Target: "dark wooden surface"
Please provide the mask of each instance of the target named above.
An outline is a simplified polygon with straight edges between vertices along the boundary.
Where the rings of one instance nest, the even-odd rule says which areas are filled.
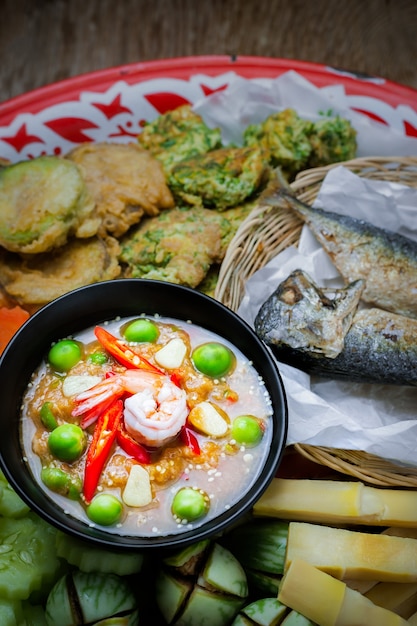
[[[417,0],[101,0],[0,0],[0,101],[52,82],[82,73],[133,62],[182,56],[218,54],[268,56],[316,62],[385,78],[417,89]]]

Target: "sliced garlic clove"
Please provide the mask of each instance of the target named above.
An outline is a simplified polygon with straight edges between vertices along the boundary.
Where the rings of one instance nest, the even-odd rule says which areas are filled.
[[[124,503],[129,506],[136,507],[144,507],[152,501],[152,492],[150,478],[147,470],[140,465],[132,465],[129,476],[124,490],[122,496]]]
[[[167,369],[174,369],[181,366],[187,352],[187,345],[179,338],[175,338],[171,340],[155,354],[155,361],[161,366]]]
[[[227,419],[227,415],[220,409],[207,401],[203,401],[194,407],[190,412],[188,418],[189,422],[196,428],[204,434],[215,437],[223,437],[228,431],[229,425]]]
[[[70,375],[65,377],[62,390],[65,397],[71,397],[79,394],[91,388],[100,382],[101,382],[102,378],[98,376],[88,375]]]

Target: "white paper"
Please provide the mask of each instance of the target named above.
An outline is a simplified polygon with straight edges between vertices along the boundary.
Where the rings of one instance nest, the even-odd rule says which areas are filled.
[[[288,398],[289,416],[288,444],[300,443],[366,451],[395,462],[417,466],[416,444],[417,438],[417,388],[390,385],[366,384],[318,379],[287,365],[278,363]],[[417,241],[417,190],[401,185],[364,179],[340,166],[328,172],[315,203],[325,209],[364,219],[381,227],[399,231],[404,235]],[[304,225],[298,247],[288,248],[252,276],[247,282],[244,296],[238,312],[252,327],[259,308],[280,283],[296,268],[305,269],[320,286],[338,286],[343,284],[337,271],[324,251],[306,226]]]
[[[224,142],[241,145],[243,132],[248,124],[259,123],[272,113],[288,108],[294,108],[301,117],[315,121],[330,111],[332,115],[339,115],[351,121],[352,126],[356,129],[358,146],[357,157],[370,156],[417,155],[417,138],[406,136],[402,128],[398,130],[392,126],[387,126],[353,110],[350,106],[343,84],[318,88],[292,69],[275,79],[248,80],[237,76],[224,91],[216,92],[193,105],[193,109],[199,113],[210,127],[220,127]]]

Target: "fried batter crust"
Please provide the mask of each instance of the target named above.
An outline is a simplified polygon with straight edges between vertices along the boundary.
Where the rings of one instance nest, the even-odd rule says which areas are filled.
[[[17,254],[11,253],[4,250],[0,251],[0,282],[8,295],[24,306],[39,307],[71,290],[93,283],[112,279],[119,276],[121,269],[117,260],[119,245],[116,239],[109,237],[105,239],[94,237],[86,240],[74,239],[54,252],[23,257]]]
[[[229,221],[214,211],[202,208],[193,207],[189,209],[175,209],[165,212],[154,218],[148,218],[122,240],[120,261],[126,265],[123,272],[126,277],[138,277],[163,280],[169,282],[195,287],[203,280],[212,264],[220,262],[224,256],[225,248],[223,241],[227,236],[231,226]]]
[[[86,143],[80,145],[65,156],[80,167],[89,190],[96,203],[96,214],[102,219],[98,234],[102,236],[109,234],[117,238],[124,234],[130,226],[139,222],[144,215],[156,215],[162,210],[172,207],[174,203],[172,195],[167,185],[161,165],[148,151],[136,144]]]

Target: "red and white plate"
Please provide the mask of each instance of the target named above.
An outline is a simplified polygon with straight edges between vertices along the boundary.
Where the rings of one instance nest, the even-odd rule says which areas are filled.
[[[405,137],[417,138],[417,91],[381,78],[363,76],[323,65],[297,61],[256,57],[201,56],[137,63],[86,74],[43,87],[0,104],[0,156],[13,162],[46,154],[64,154],[78,144],[87,141],[127,141],[136,137],[144,123],[169,110],[186,103],[194,104],[216,92],[225,90],[237,76],[254,81],[275,79],[292,69],[318,89],[339,85],[343,87],[346,101],[350,109],[395,130]]]

